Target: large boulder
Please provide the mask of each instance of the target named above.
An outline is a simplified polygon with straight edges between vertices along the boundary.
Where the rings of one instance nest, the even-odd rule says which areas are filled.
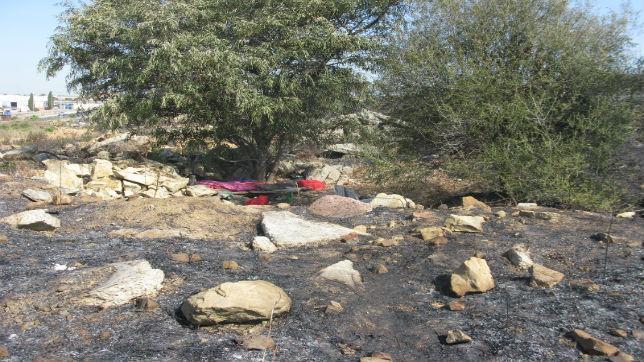
[[[47,168],[43,176],[46,181],[50,184],[61,189],[65,194],[74,194],[83,189],[83,178],[78,174],[83,172],[80,167],[72,165],[71,166],[67,160],[57,160],[52,159],[43,161],[43,163]]]
[[[310,205],[309,210],[312,213],[319,216],[335,218],[355,217],[366,213],[372,210],[372,206],[368,204],[355,199],[334,195],[328,195],[320,198]]]
[[[181,306],[181,310],[186,319],[194,325],[205,326],[226,323],[244,323],[268,320],[272,317],[287,313],[291,307],[291,299],[282,289],[269,282],[260,280],[244,281],[224,283],[216,287],[202,291],[188,298]]]
[[[475,292],[485,292],[494,288],[495,284],[490,270],[485,259],[474,257],[472,257],[467,260],[457,269],[452,274],[450,280],[451,289],[457,296],[463,296],[468,293]]]
[[[291,247],[311,245],[315,245],[341,239],[356,232],[354,230],[338,225],[332,223],[308,221],[288,211],[272,211],[263,213],[263,218],[261,224],[265,234],[277,247]]]
[[[127,303],[133,299],[142,296],[155,296],[157,292],[161,289],[164,278],[164,274],[162,270],[153,268],[147,260],[136,260],[132,261],[115,263],[102,267],[105,271],[101,273],[107,277],[81,298],[81,304],[105,307],[117,306]]]
[[[349,260],[344,260],[329,266],[325,268],[320,271],[320,277],[327,280],[334,281],[344,284],[352,288],[361,287],[362,285],[362,280],[361,276],[359,272],[353,268],[353,262]]]
[[[453,232],[458,232],[479,233],[483,231],[482,225],[486,218],[479,216],[472,216],[450,215],[445,221],[445,227],[449,230]]]
[[[35,210],[31,210],[8,216],[1,220],[5,223],[21,229],[28,229],[38,231],[52,231],[60,227],[60,220],[57,218],[47,213],[45,209],[39,209]]]

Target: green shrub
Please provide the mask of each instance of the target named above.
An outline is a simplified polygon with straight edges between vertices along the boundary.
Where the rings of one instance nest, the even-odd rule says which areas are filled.
[[[610,177],[612,161],[619,147],[632,132],[634,119],[638,118],[636,96],[641,89],[641,74],[630,69],[633,61],[629,56],[628,20],[626,16],[597,17],[589,8],[573,7],[569,1],[469,0],[418,1],[413,18],[394,38],[381,81],[384,110],[402,120],[394,133],[401,150],[422,156],[439,154],[453,174],[476,180],[490,191],[501,193],[516,201],[537,201],[545,204],[605,208],[616,202],[616,190]]]

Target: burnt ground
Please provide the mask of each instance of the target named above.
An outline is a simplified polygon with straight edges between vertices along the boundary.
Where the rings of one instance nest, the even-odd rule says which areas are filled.
[[[355,219],[332,220],[346,226],[373,225],[373,236],[406,235],[401,245],[387,248],[372,245],[365,239],[349,243],[335,242],[321,247],[280,250],[267,259],[241,245],[250,242],[258,229],[254,220],[232,239],[215,235],[203,240],[190,239],[146,240],[107,237],[118,226],[106,218],[104,225],[82,230],[84,216],[110,207],[110,203],[92,203],[61,208],[59,216],[63,225],[75,225],[49,234],[0,226],[8,241],[0,244],[0,345],[8,348],[12,360],[19,361],[37,358],[68,360],[220,360],[353,361],[377,351],[389,352],[397,361],[453,360],[575,360],[582,355],[563,334],[574,328],[581,328],[641,360],[644,348],[632,332],[643,329],[642,255],[643,219],[615,220],[613,231],[617,242],[607,245],[589,238],[592,234],[606,230],[610,220],[607,216],[577,211],[559,211],[562,220],[553,222],[510,216],[501,220],[491,215],[482,234],[450,234],[448,245],[433,247],[409,232],[419,225],[441,225],[451,210],[434,210],[436,216],[423,221],[411,221],[411,211],[377,210]],[[184,299],[195,292],[224,282],[261,278],[282,287],[293,298],[292,312],[272,322],[272,336],[278,346],[274,352],[247,351],[235,342],[237,336],[252,331],[267,331],[267,326],[227,326],[196,329],[183,324],[176,311]],[[60,278],[74,271],[54,271],[54,263],[90,267],[143,257],[166,273],[166,281],[157,299],[160,309],[142,312],[132,304],[102,310],[68,304],[53,287]],[[496,282],[496,288],[486,293],[465,296],[465,311],[432,308],[432,302],[447,303],[455,298],[445,291],[443,277],[477,251],[485,253]],[[564,281],[553,289],[535,289],[528,286],[528,273],[516,269],[501,255],[515,243],[529,243],[535,261],[566,274]],[[344,259],[351,259],[364,278],[364,290],[352,290],[342,285],[316,280],[318,270]],[[13,194],[1,193],[0,217],[25,209],[26,202]],[[473,338],[473,343],[450,346],[441,343],[441,337],[448,329],[461,329]],[[180,251],[199,253],[204,260],[186,265],[173,261],[167,254]],[[598,291],[586,291],[569,285],[570,280],[589,279],[600,287]],[[331,299],[339,302],[347,309],[340,315],[324,314],[324,307]],[[224,260],[236,260],[242,268],[236,271],[222,269]],[[629,331],[628,337],[620,338],[608,334],[613,327]],[[390,272],[376,275],[371,268],[382,262]],[[290,211],[311,217],[302,205]],[[389,227],[391,220],[397,221],[397,226]]]

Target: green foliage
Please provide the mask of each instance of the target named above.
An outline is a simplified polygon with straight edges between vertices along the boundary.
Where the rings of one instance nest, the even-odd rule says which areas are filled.
[[[54,97],[52,92],[51,91],[48,93],[47,100],[47,110],[50,110],[54,108]]]
[[[53,37],[50,55],[40,63],[50,77],[67,65],[71,67],[70,86],[79,89],[82,96],[104,100],[105,104],[95,116],[112,128],[120,127],[153,129],[161,139],[186,142],[190,148],[203,148],[227,142],[237,145],[256,171],[255,177],[262,179],[270,174],[281,157],[293,144],[317,136],[322,124],[320,118],[355,108],[366,83],[357,70],[371,68],[373,52],[378,48],[378,36],[387,29],[399,7],[397,0],[294,0],[273,1],[189,0],[167,1],[102,0],[77,8],[69,8],[62,17],[64,24]]]
[[[30,111],[34,111],[35,110],[34,101],[34,96],[32,92],[28,100],[28,107]]]
[[[566,0],[438,0],[418,2],[411,18],[390,41],[391,48],[381,81],[384,105],[387,112],[401,119],[396,131],[402,149],[421,155],[438,154],[449,160],[448,166],[455,174],[478,180],[492,191],[500,192],[515,200],[605,208],[615,200],[610,178],[611,165],[618,148],[631,132],[638,114],[634,95],[641,91],[641,74],[628,69],[633,63],[628,52],[630,44],[627,34],[628,16],[597,17],[590,9],[574,7]]]

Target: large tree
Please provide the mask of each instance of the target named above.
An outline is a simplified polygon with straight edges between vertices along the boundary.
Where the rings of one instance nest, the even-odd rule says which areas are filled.
[[[40,63],[50,77],[66,66],[70,66],[69,86],[78,90],[82,96],[106,101],[95,117],[109,121],[111,127],[146,128],[156,130],[159,136],[171,140],[185,140],[211,146],[226,142],[236,145],[255,171],[254,177],[261,179],[270,176],[281,156],[295,143],[306,137],[315,137],[322,125],[321,118],[338,113],[354,105],[365,82],[359,70],[370,69],[380,34],[387,29],[400,6],[397,0],[144,0],[96,0],[86,5],[68,9],[62,16],[62,25],[53,37],[49,56]]]
[[[481,182],[482,186],[516,200],[536,200],[546,203],[592,206],[604,203],[614,157],[637,119],[637,98],[633,92],[641,91],[641,74],[634,70],[628,34],[629,13],[599,16],[589,7],[578,7],[569,0],[418,0],[405,25],[390,41],[390,50],[381,81],[385,111],[401,119],[397,144],[405,144],[409,150],[422,156],[440,154],[458,174]]]

